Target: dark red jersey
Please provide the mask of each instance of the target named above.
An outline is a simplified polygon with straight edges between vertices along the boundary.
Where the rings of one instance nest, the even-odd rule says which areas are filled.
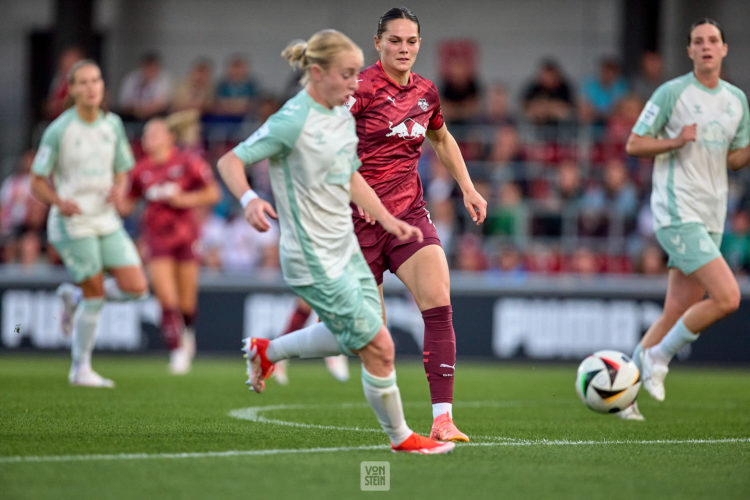
[[[427,130],[437,130],[444,125],[438,91],[433,83],[417,74],[411,73],[409,83],[403,87],[386,75],[379,62],[360,72],[359,89],[350,99],[348,105],[356,121],[357,134],[359,138],[358,154],[362,163],[359,172],[378,195],[389,212],[397,217],[408,210],[425,206],[422,185],[417,170],[417,165]]]
[[[129,196],[133,198],[144,198],[147,203],[141,222],[142,230],[146,240],[160,239],[173,242],[188,242],[196,240],[199,234],[199,229],[192,209],[171,207],[168,200],[177,191],[189,191],[201,189],[213,180],[213,174],[209,165],[198,155],[174,149],[168,160],[160,165],[148,157],[142,158],[131,172],[131,184]]]

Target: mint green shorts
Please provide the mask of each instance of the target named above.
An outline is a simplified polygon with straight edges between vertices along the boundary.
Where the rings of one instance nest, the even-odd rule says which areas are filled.
[[[93,236],[80,238],[67,238],[51,241],[61,258],[72,279],[76,283],[80,283],[108,269],[141,265],[141,261],[133,241],[123,228],[121,228],[109,234],[97,237]]]
[[[342,352],[351,355],[353,350],[358,350],[370,343],[382,326],[382,311],[378,289],[371,271],[360,251],[355,251],[341,276],[323,282],[305,286],[292,286],[293,291],[314,309],[322,322],[329,328],[336,338]]]
[[[681,225],[662,228],[656,231],[657,240],[668,255],[668,267],[678,267],[684,274],[689,275],[721,255],[719,250],[722,238],[722,233],[709,233],[703,223],[687,223]]]

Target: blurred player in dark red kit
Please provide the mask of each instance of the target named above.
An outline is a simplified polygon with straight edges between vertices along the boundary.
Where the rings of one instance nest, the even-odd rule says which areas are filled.
[[[376,279],[383,301],[383,273],[388,270],[395,274],[411,292],[422,314],[425,325],[424,342],[424,361],[433,407],[433,423],[431,437],[438,440],[469,441],[468,437],[454,426],[452,415],[453,385],[456,358],[455,335],[453,327],[448,264],[436,230],[427,211],[417,165],[425,137],[429,140],[440,162],[447,168],[461,189],[466,210],[477,225],[485,220],[487,203],[474,187],[456,141],[445,127],[437,88],[432,82],[411,71],[421,44],[419,20],[408,8],[391,8],[380,18],[373,44],[380,55],[380,60],[360,73],[359,88],[347,104],[356,120],[358,140],[358,154],[362,164],[359,171],[391,214],[421,229],[424,235],[424,242],[400,242],[377,226],[369,215],[358,209],[354,216],[355,229],[364,255]]]
[[[147,202],[141,221],[145,257],[152,288],[162,308],[161,328],[170,354],[170,373],[183,374],[189,371],[195,348],[194,328],[199,271],[199,264],[195,249],[200,230],[192,208],[218,203],[221,194],[210,167],[198,154],[180,151],[175,145],[175,138],[164,119],[152,119],[145,125],[142,140],[145,155],[136,165],[131,174],[130,192],[122,211],[129,214],[140,197]]]

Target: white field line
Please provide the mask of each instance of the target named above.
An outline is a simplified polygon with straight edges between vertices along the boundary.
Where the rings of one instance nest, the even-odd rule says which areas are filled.
[[[287,454],[303,454],[360,451],[389,450],[389,445],[366,445],[362,446],[315,448],[279,449],[245,450],[236,450],[209,452],[169,453],[151,453],[72,455],[32,456],[10,456],[0,457],[0,464],[99,461],[137,460],[146,460],[161,459],[165,460],[182,459],[217,458],[253,456],[261,456]],[[495,438],[503,441],[461,443],[458,447],[499,447],[550,446],[598,446],[621,445],[673,445],[690,444],[701,445],[743,443],[750,443],[750,438],[696,439],[672,440],[605,440],[599,441],[545,440],[511,440],[507,438]]]
[[[246,450],[236,450],[205,452],[165,453],[137,453],[74,455],[24,456],[0,456],[0,464],[131,460],[216,458],[289,454],[303,454],[379,450],[389,450],[389,445],[365,445],[358,446]],[[459,445],[459,447],[487,447],[568,446],[654,445],[706,445],[717,444],[750,443],[750,438],[688,439],[666,440],[577,440],[520,439],[500,436],[473,436],[475,441]],[[267,418],[261,415],[262,411],[305,410],[321,408],[367,408],[367,403],[345,403],[343,404],[308,404],[276,405],[244,408],[230,411],[230,417],[257,422],[301,428],[311,428],[344,431],[369,432],[381,433],[382,429],[312,424]],[[518,402],[476,401],[463,403],[459,406],[488,407],[515,406]]]

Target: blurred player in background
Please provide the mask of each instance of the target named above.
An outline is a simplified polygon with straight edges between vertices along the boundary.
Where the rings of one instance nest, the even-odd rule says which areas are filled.
[[[722,61],[729,51],[722,30],[712,19],[702,19],[691,26],[688,37],[687,53],[694,66],[690,73],[669,81],[657,89],[644,108],[628,140],[627,152],[633,156],[655,157],[651,203],[657,239],[669,257],[668,286],[662,314],[649,329],[632,355],[641,370],[644,386],[655,399],[662,402],[665,397],[664,382],[669,362],[679,349],[697,339],[701,331],[737,309],[740,301],[740,291],[734,275],[719,250],[727,212],[727,165],[735,171],[750,163],[750,122],[747,99],[743,91],[720,79]]]
[[[475,224],[480,224],[485,220],[487,203],[474,187],[456,141],[445,126],[440,106],[438,90],[432,82],[411,71],[421,44],[419,20],[408,8],[392,8],[380,18],[374,43],[380,55],[379,61],[361,72],[359,88],[347,103],[356,121],[359,140],[358,153],[362,163],[361,174],[382,200],[389,213],[420,228],[424,235],[424,241],[400,241],[378,226],[361,206],[354,218],[355,229],[361,248],[379,287],[380,297],[383,305],[383,273],[388,269],[403,282],[412,294],[422,314],[425,325],[424,342],[424,361],[433,407],[433,423],[431,437],[442,440],[469,441],[468,437],[454,426],[452,411],[454,374],[456,359],[455,336],[452,319],[449,271],[447,260],[424,200],[422,184],[417,169],[422,143],[428,138],[440,161],[448,170],[461,188],[465,207]]]
[[[411,431],[406,424],[395,373],[393,341],[382,320],[376,284],[359,248],[353,229],[349,201],[354,200],[401,241],[422,239],[421,230],[391,216],[357,170],[359,165],[354,119],[344,106],[357,87],[358,74],[363,64],[362,52],[348,37],[334,30],[324,30],[313,35],[308,42],[293,43],[281,53],[293,67],[301,68],[303,89],[265,122],[255,133],[219,160],[219,172],[230,190],[241,201],[248,222],[260,232],[269,229],[268,216],[278,218],[275,209],[251,190],[243,166],[269,157],[272,189],[280,218],[280,252],[282,272],[286,281],[318,314],[322,322],[275,339],[246,338],[244,347],[248,360],[249,382],[255,391],[261,392],[277,361],[293,357],[312,358],[344,353],[357,353],[362,360],[362,382],[366,397],[396,451],[430,454],[450,452],[455,445],[426,438]]]
[[[51,123],[45,131],[32,167],[31,189],[40,200],[52,206],[48,218],[48,238],[60,255],[65,266],[79,289],[65,283],[58,291],[63,299],[63,331],[69,334],[72,329],[72,364],[68,381],[73,385],[97,387],[114,387],[114,382],[99,375],[90,366],[99,316],[105,300],[127,300],[144,296],[147,291],[147,284],[135,246],[125,231],[115,208],[126,196],[127,172],[133,167],[133,156],[120,118],[102,107],[104,95],[104,84],[99,66],[93,60],[82,60],[73,65],[68,76],[70,107]],[[115,278],[104,282],[104,269]],[[54,187],[47,180],[51,173],[54,177]],[[82,301],[74,298],[76,293],[82,293]]]
[[[163,118],[147,121],[143,131],[142,144],[146,155],[137,163],[130,176],[131,183],[128,195],[118,208],[123,215],[131,214],[138,199],[145,198],[146,206],[141,219],[142,235],[145,245],[145,258],[152,288],[161,306],[162,312],[161,329],[170,353],[169,371],[173,374],[184,374],[189,371],[195,351],[195,334],[194,329],[198,290],[199,262],[195,249],[199,233],[198,223],[192,208],[215,204],[220,200],[221,192],[209,165],[197,154],[181,151],[175,145],[175,137]]]

